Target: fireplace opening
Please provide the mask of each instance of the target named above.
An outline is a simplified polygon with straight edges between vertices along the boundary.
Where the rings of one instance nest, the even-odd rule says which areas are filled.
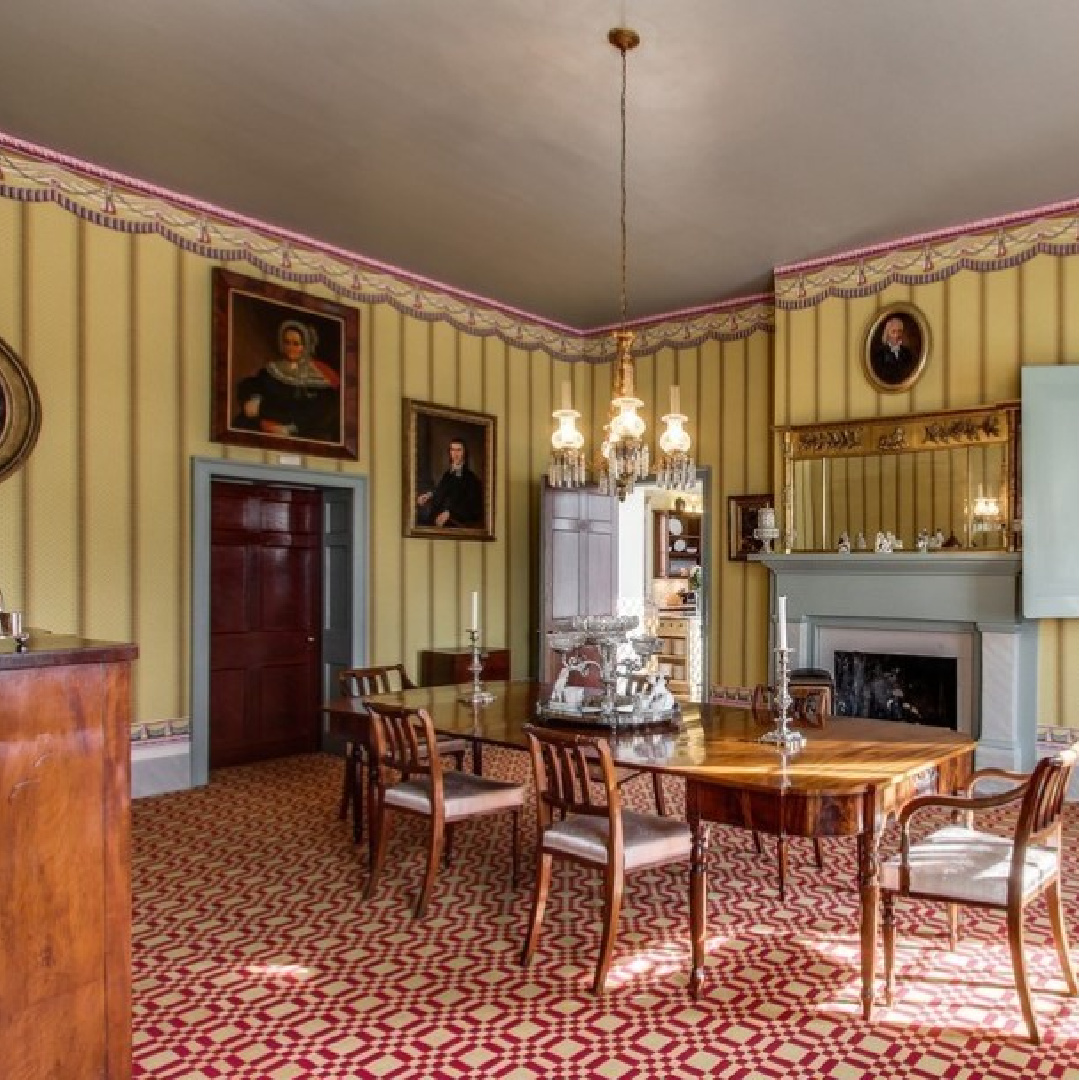
[[[950,658],[837,650],[834,654],[835,697],[833,710],[835,714],[904,721],[957,730],[957,660]]]

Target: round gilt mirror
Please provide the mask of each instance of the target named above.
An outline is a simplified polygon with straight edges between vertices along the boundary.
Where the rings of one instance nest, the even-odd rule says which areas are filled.
[[[25,463],[37,440],[41,421],[41,408],[37,391],[29,372],[17,355],[4,340],[0,338],[0,482]]]

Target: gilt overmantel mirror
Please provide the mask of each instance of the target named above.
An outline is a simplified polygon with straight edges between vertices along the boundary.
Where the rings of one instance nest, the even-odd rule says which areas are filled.
[[[786,552],[837,551],[842,536],[850,542],[851,550],[873,550],[879,533],[897,540],[893,550],[1012,551],[1020,546],[1021,497],[1018,462],[1019,402],[1010,402],[982,408],[794,426],[780,430],[783,453],[783,533]]]

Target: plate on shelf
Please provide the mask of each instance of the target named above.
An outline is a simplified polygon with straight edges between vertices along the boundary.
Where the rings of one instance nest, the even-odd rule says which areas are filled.
[[[677,518],[671,518],[668,522],[668,531],[673,536],[681,536],[683,529],[683,522]]]
[[[678,552],[682,552],[686,550],[686,541],[680,538],[675,540],[673,544],[673,550]]]

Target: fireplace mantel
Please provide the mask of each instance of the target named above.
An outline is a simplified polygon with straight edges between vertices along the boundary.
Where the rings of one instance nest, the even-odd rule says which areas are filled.
[[[1021,622],[1020,591],[1021,556],[1016,553],[885,553],[749,555],[772,571],[777,593],[787,595],[789,618],[828,616],[966,622],[981,624],[1015,624]]]
[[[777,595],[787,596],[788,635],[795,665],[830,666],[831,651],[825,640],[845,632],[849,642],[860,637],[881,643],[892,631],[903,644],[896,651],[919,655],[923,640],[926,655],[941,655],[941,643],[949,638],[971,640],[957,652],[969,658],[959,705],[963,730],[971,730],[979,740],[978,764],[1030,770],[1036,755],[1037,627],[1023,618],[1021,602],[1021,556],[1016,553],[986,552],[894,553],[816,553],[749,556],[770,570],[770,610],[775,612]]]

